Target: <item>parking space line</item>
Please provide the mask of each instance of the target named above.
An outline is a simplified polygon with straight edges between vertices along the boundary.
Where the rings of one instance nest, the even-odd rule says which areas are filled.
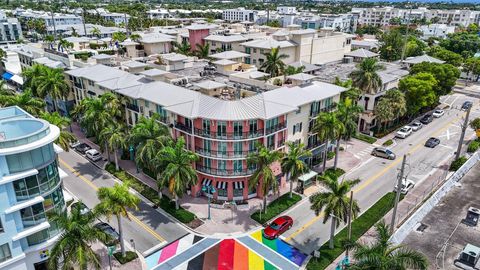
[[[130,212],[127,212],[129,218],[140,226],[144,229],[150,234],[154,236],[154,237],[162,242],[166,242],[166,240],[161,236],[136,217]],[[68,164],[61,159],[59,157],[59,162],[65,167],[74,175],[85,182],[88,185],[96,191],[99,189],[97,186],[88,179],[82,175]]]

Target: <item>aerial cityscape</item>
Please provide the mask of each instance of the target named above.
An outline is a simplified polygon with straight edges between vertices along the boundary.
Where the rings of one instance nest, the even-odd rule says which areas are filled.
[[[480,7],[476,1],[346,1],[250,0],[226,1],[150,0],[146,1],[112,0],[63,1],[45,0],[0,0],[0,270],[108,269],[135,270],[287,270],[358,269],[373,270],[480,269],[480,85]]]

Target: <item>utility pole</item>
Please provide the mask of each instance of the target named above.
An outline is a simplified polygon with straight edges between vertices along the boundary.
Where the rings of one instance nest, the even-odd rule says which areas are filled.
[[[351,191],[350,194],[350,203],[349,207],[348,222],[348,240],[350,243],[351,239],[351,234],[352,228],[351,224],[352,222],[353,206],[353,191]],[[348,259],[349,253],[349,248],[347,248],[346,251],[346,256]]]
[[[85,19],[86,14],[85,7],[82,8],[83,13],[83,17],[82,19],[84,31],[84,36],[87,37],[87,32],[86,28]]]
[[[54,41],[56,41],[56,27],[55,22],[53,9],[51,9],[51,15],[53,28],[54,32],[53,30]]]
[[[455,160],[459,158],[460,156],[466,129],[468,125],[469,116],[471,109],[472,106],[470,106],[467,111],[464,123],[462,126],[462,131],[458,145],[456,154],[455,159]]]
[[[408,34],[410,23],[411,14],[412,10],[412,7],[410,7],[409,14],[407,21],[406,34],[405,33],[404,43],[403,50],[402,48],[401,61],[399,62],[403,63],[405,57],[407,44],[408,40]]]
[[[124,19],[126,34],[127,38],[129,37],[128,26],[128,22],[126,13],[124,13]]]
[[[400,176],[399,174],[396,188],[396,195],[395,199],[394,206],[390,228],[390,233],[393,234],[395,226],[397,209],[399,201],[402,188],[402,183],[406,161],[406,155],[404,155],[401,167]]]

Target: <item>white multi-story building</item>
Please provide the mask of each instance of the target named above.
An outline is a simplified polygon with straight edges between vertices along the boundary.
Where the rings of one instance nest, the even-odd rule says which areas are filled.
[[[14,42],[23,37],[22,34],[21,26],[17,18],[8,18],[4,12],[0,11],[0,44],[6,44],[4,43]]]
[[[106,21],[114,22],[117,27],[118,25],[128,23],[130,16],[131,15],[119,13],[115,13],[105,12],[107,13],[102,13],[98,15]]]
[[[222,15],[222,19],[229,22],[237,22],[246,21],[255,22],[257,19],[257,12],[253,10],[247,10],[243,8],[239,8],[235,9],[227,9],[223,11]]]
[[[18,107],[9,107],[0,109],[1,140],[0,145],[0,196],[0,269],[19,270],[29,270],[46,269],[49,253],[61,233],[56,223],[52,222],[49,215],[53,213],[65,213],[66,209],[62,187],[62,178],[67,175],[58,167],[57,154],[62,150],[53,144],[60,134],[59,128],[42,119],[36,119]]]
[[[171,16],[169,11],[165,9],[154,9],[146,12],[149,18],[152,19],[163,19],[170,18]]]
[[[70,26],[79,25],[83,23],[82,17],[72,14],[68,14],[52,13],[40,11],[24,11],[26,12],[21,12],[18,16],[26,21],[32,19],[39,19],[44,21],[48,33],[53,33],[55,27],[63,28],[70,27]]]
[[[432,24],[428,25],[423,25],[418,28],[419,31],[421,31],[423,39],[427,39],[431,37],[444,38],[446,38],[448,34],[454,33],[455,31],[455,26],[449,26],[445,24]]]
[[[294,20],[294,24],[301,25],[302,28],[307,29],[315,29],[328,28],[333,29],[337,31],[344,32],[354,32],[356,28],[357,22],[357,18],[351,14],[347,13],[348,14],[325,14],[315,15],[296,17]]]
[[[296,7],[292,6],[278,6],[277,9],[277,13],[281,15],[286,14],[296,14],[297,12]]]
[[[358,18],[358,24],[363,25],[387,26],[390,24],[390,20],[394,18],[399,18],[404,23],[409,21],[414,22],[423,19],[436,23],[451,25],[458,25],[467,26],[470,24],[480,22],[480,11],[464,10],[444,10],[434,9],[430,10],[425,8],[411,9],[401,9],[390,7],[375,7],[371,8],[352,8],[351,13]]]

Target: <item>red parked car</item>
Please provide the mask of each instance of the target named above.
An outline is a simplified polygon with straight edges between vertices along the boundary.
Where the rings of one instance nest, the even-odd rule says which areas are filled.
[[[270,239],[276,239],[276,238],[287,230],[291,228],[293,224],[293,221],[291,217],[287,216],[281,216],[276,219],[262,231],[265,238]]]

